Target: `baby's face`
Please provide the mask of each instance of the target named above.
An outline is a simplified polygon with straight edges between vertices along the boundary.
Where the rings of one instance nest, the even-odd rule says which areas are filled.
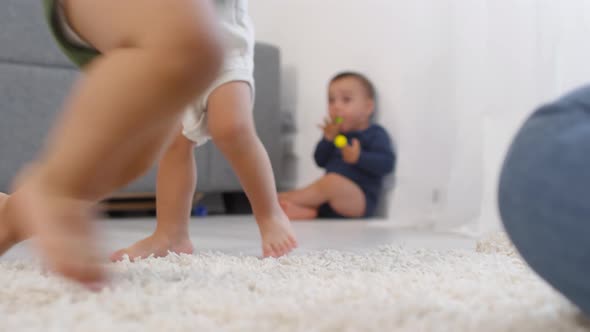
[[[368,95],[362,83],[357,79],[353,77],[347,77],[335,81],[330,84],[328,97],[329,113],[330,117],[334,120],[340,117],[342,118],[341,131],[344,132],[359,130],[368,125],[370,117],[374,109],[374,101]]]

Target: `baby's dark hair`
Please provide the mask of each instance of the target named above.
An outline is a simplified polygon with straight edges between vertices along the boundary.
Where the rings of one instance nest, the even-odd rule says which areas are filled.
[[[336,74],[330,81],[330,84],[336,81],[346,78],[353,78],[359,81],[363,86],[366,91],[368,98],[375,100],[376,98],[376,91],[374,86],[372,82],[364,75],[360,73],[351,71],[347,71]]]

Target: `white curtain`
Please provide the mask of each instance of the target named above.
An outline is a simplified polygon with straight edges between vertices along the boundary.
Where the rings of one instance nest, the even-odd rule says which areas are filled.
[[[590,80],[590,2],[582,0],[552,1],[524,0],[517,1],[466,0],[462,1],[419,1],[410,16],[413,20],[428,14],[433,16],[419,21],[412,31],[420,33],[414,49],[428,50],[431,36],[444,41],[440,51],[427,54],[433,57],[412,65],[407,71],[415,73],[430,65],[438,67],[430,73],[443,76],[447,86],[426,85],[441,92],[432,101],[444,115],[432,115],[432,107],[414,104],[413,109],[432,119],[430,123],[407,123],[408,129],[421,133],[435,131],[435,133],[413,138],[421,148],[410,153],[423,156],[402,156],[399,172],[400,180],[390,210],[394,220],[403,220],[415,224],[425,223],[444,228],[468,225],[472,231],[481,232],[500,227],[496,198],[498,177],[503,158],[514,134],[522,123],[538,105]],[[417,179],[435,175],[418,172],[421,162],[439,167],[440,174],[431,181],[441,181],[436,187]],[[423,196],[423,206],[417,208],[408,202],[416,191]],[[433,150],[432,146],[448,154],[448,158],[422,153]],[[424,188],[437,189],[430,196],[418,187],[422,184]],[[418,90],[428,79],[424,77],[412,87]],[[426,101],[412,101],[420,104]]]

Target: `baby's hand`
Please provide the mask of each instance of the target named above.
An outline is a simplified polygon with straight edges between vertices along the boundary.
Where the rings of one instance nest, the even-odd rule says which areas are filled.
[[[341,149],[342,153],[343,160],[347,163],[352,164],[356,164],[358,161],[360,157],[361,151],[361,146],[359,140],[355,138],[355,139],[352,140],[352,145],[348,145],[344,147]]]
[[[329,141],[333,141],[335,138],[340,132],[340,124],[339,124],[334,121],[329,117],[325,117],[324,124],[319,125],[320,129],[322,129],[324,133],[324,138]]]

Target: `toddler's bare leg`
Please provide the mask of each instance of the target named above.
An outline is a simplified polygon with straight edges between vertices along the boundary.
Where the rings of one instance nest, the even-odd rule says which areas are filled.
[[[186,138],[183,134],[179,133],[174,141],[164,154],[159,164],[157,183],[157,227],[154,234],[136,243],[128,248],[117,251],[111,256],[111,260],[116,261],[121,260],[126,254],[131,258],[147,258],[152,254],[157,257],[166,256],[169,252],[191,254],[193,249],[189,234],[189,224],[193,198],[196,186],[197,176],[194,154],[195,143]]]
[[[269,158],[256,133],[252,113],[251,90],[249,84],[242,82],[233,82],[224,85],[215,90],[210,97],[208,103],[208,120],[209,130],[215,143],[229,161],[236,173],[249,199],[261,233],[263,252],[263,256],[281,256],[288,253],[297,246],[295,236],[288,219],[278,203],[274,176]]]
[[[204,0],[177,0],[172,2],[156,0],[130,1],[108,0],[67,0],[66,4],[67,14],[73,26],[81,36],[101,51],[105,55],[89,66],[86,77],[77,85],[65,106],[65,111],[53,131],[34,173],[25,180],[4,208],[16,212],[12,219],[1,223],[2,227],[26,228],[39,237],[37,243],[51,268],[67,277],[84,282],[101,281],[102,274],[88,221],[90,208],[94,202],[138,177],[149,168],[173,133],[185,105],[208,86],[217,73],[222,57],[217,37],[214,32],[210,1]]]

